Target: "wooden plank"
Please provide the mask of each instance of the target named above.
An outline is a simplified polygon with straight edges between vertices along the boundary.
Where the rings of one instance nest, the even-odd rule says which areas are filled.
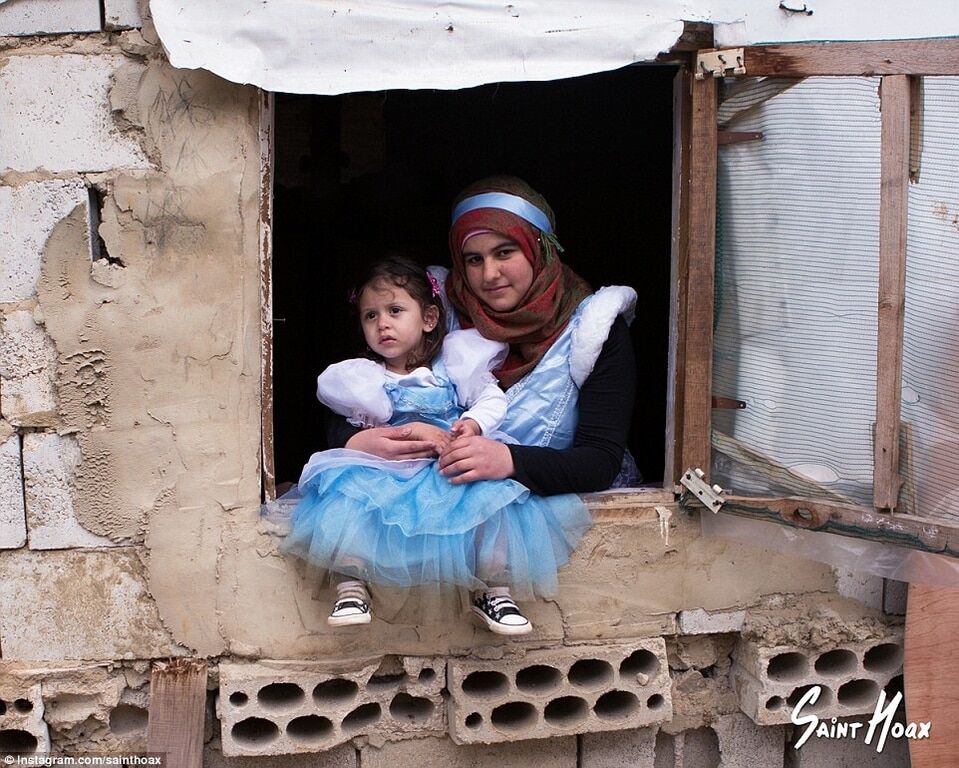
[[[744,60],[747,76],[774,76],[801,77],[821,75],[852,76],[893,75],[959,75],[959,39],[951,38],[894,41],[812,43],[753,46],[744,48]]]
[[[910,79],[903,74],[883,77],[881,87],[881,190],[880,205],[876,420],[874,447],[874,506],[881,509],[896,508],[901,482],[899,471],[899,443],[902,357],[904,321],[910,126]]]
[[[276,499],[273,418],[273,341],[272,258],[274,98],[272,92],[260,91],[260,122],[259,129],[261,164],[260,211],[259,224],[259,257],[261,305],[260,329],[261,333],[261,384],[260,389],[261,405],[261,472],[263,497],[268,501]]]
[[[763,133],[758,131],[735,131],[721,130],[718,134],[718,145],[723,146],[745,142],[755,141],[763,139]]]
[[[685,384],[683,391],[682,461],[681,471],[689,467],[698,467],[709,473],[710,463],[711,396],[715,251],[717,148],[717,79],[692,80],[692,102],[690,136],[689,247],[685,333],[686,343],[684,348]]]
[[[952,652],[959,629],[959,589],[913,583],[909,585],[904,642],[904,683],[907,721],[932,723],[928,739],[909,740],[910,768],[938,768],[955,765],[959,732],[959,698],[955,681],[959,674],[959,655]]]
[[[780,524],[799,529],[830,533],[889,544],[925,552],[959,557],[959,524],[908,515],[891,515],[877,512],[871,508],[808,497],[764,497],[724,496],[725,501],[720,513]]]
[[[205,660],[178,658],[168,663],[157,663],[152,670],[147,735],[148,752],[165,754],[164,768],[202,768],[206,703],[207,665]]]
[[[669,335],[667,369],[667,393],[664,485],[677,484],[683,471],[682,458],[683,392],[685,385],[685,370],[683,363],[686,340],[685,328],[688,293],[687,277],[688,273],[689,175],[689,151],[692,77],[688,69],[682,67],[673,78],[673,148],[672,165],[673,173],[672,198]]]

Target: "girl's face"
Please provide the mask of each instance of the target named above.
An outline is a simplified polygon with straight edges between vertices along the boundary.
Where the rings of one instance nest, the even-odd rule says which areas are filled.
[[[437,307],[429,306],[425,313],[420,305],[404,288],[382,281],[364,288],[358,299],[361,327],[366,341],[371,350],[383,358],[388,370],[397,373],[408,373],[407,363],[411,355],[416,353],[423,344],[423,336],[434,329],[438,321]]]
[[[533,269],[517,243],[500,233],[491,232],[473,235],[464,243],[462,254],[466,281],[473,293],[489,308],[498,312],[508,312],[514,310],[526,295],[534,279]]]

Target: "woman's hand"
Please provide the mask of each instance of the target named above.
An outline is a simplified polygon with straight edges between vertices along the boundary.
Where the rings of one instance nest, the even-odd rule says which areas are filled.
[[[507,445],[479,436],[465,436],[454,439],[446,449],[440,453],[439,469],[443,475],[449,477],[452,484],[466,483],[486,479],[503,479],[513,476],[514,468],[511,454]]]
[[[413,429],[409,426],[398,427],[378,427],[362,430],[349,439],[344,447],[374,455],[387,460],[403,460],[435,457],[437,452],[432,442],[413,437]]]

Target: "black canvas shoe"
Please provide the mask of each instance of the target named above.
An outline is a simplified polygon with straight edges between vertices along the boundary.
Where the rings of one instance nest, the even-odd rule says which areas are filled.
[[[337,585],[337,599],[329,616],[327,622],[329,626],[346,626],[370,623],[372,617],[370,605],[371,599],[364,583],[360,581],[346,581]]]
[[[509,589],[505,587],[497,587],[489,589],[474,599],[472,611],[484,620],[489,630],[497,634],[510,635],[520,635],[529,633],[532,629],[532,625],[529,621],[521,612],[509,594]]]

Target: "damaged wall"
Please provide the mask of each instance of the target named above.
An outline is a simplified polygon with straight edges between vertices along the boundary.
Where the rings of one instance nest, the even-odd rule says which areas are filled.
[[[461,596],[379,593],[378,619],[366,633],[334,634],[324,623],[330,595],[312,574],[280,554],[268,523],[259,520],[260,366],[260,99],[255,89],[169,66],[148,18],[142,29],[84,34],[79,2],[45,4],[72,13],[15,28],[8,3],[0,3],[0,33],[57,35],[0,37],[0,563],[0,748],[32,743],[34,749],[121,751],[144,748],[149,661],[182,654],[211,658],[207,763],[237,764],[222,755],[215,706],[218,662],[266,664],[284,660],[364,669],[384,654],[403,654],[411,670],[425,657],[484,660],[517,669],[543,651],[564,671],[589,647],[612,658],[632,643],[662,643],[669,668],[671,718],[653,727],[529,741],[519,728],[503,744],[456,746],[434,732],[394,744],[372,728],[324,754],[317,764],[354,765],[361,746],[364,765],[422,763],[425,755],[444,754],[451,765],[524,765],[534,755],[556,765],[609,765],[629,754],[635,765],[773,765],[788,737],[781,725],[759,726],[744,714],[730,675],[742,637],[764,650],[790,644],[829,649],[851,643],[887,642],[898,621],[882,615],[882,581],[839,574],[839,591],[860,597],[857,603],[837,597],[837,574],[827,566],[701,536],[698,519],[678,510],[670,493],[652,492],[639,503],[596,503],[598,521],[563,574],[559,599],[529,605],[536,633],[522,642],[507,642],[475,627],[462,616]],[[267,745],[257,765],[291,765]],[[390,700],[411,707],[404,688]],[[819,635],[802,630],[812,613]]]

